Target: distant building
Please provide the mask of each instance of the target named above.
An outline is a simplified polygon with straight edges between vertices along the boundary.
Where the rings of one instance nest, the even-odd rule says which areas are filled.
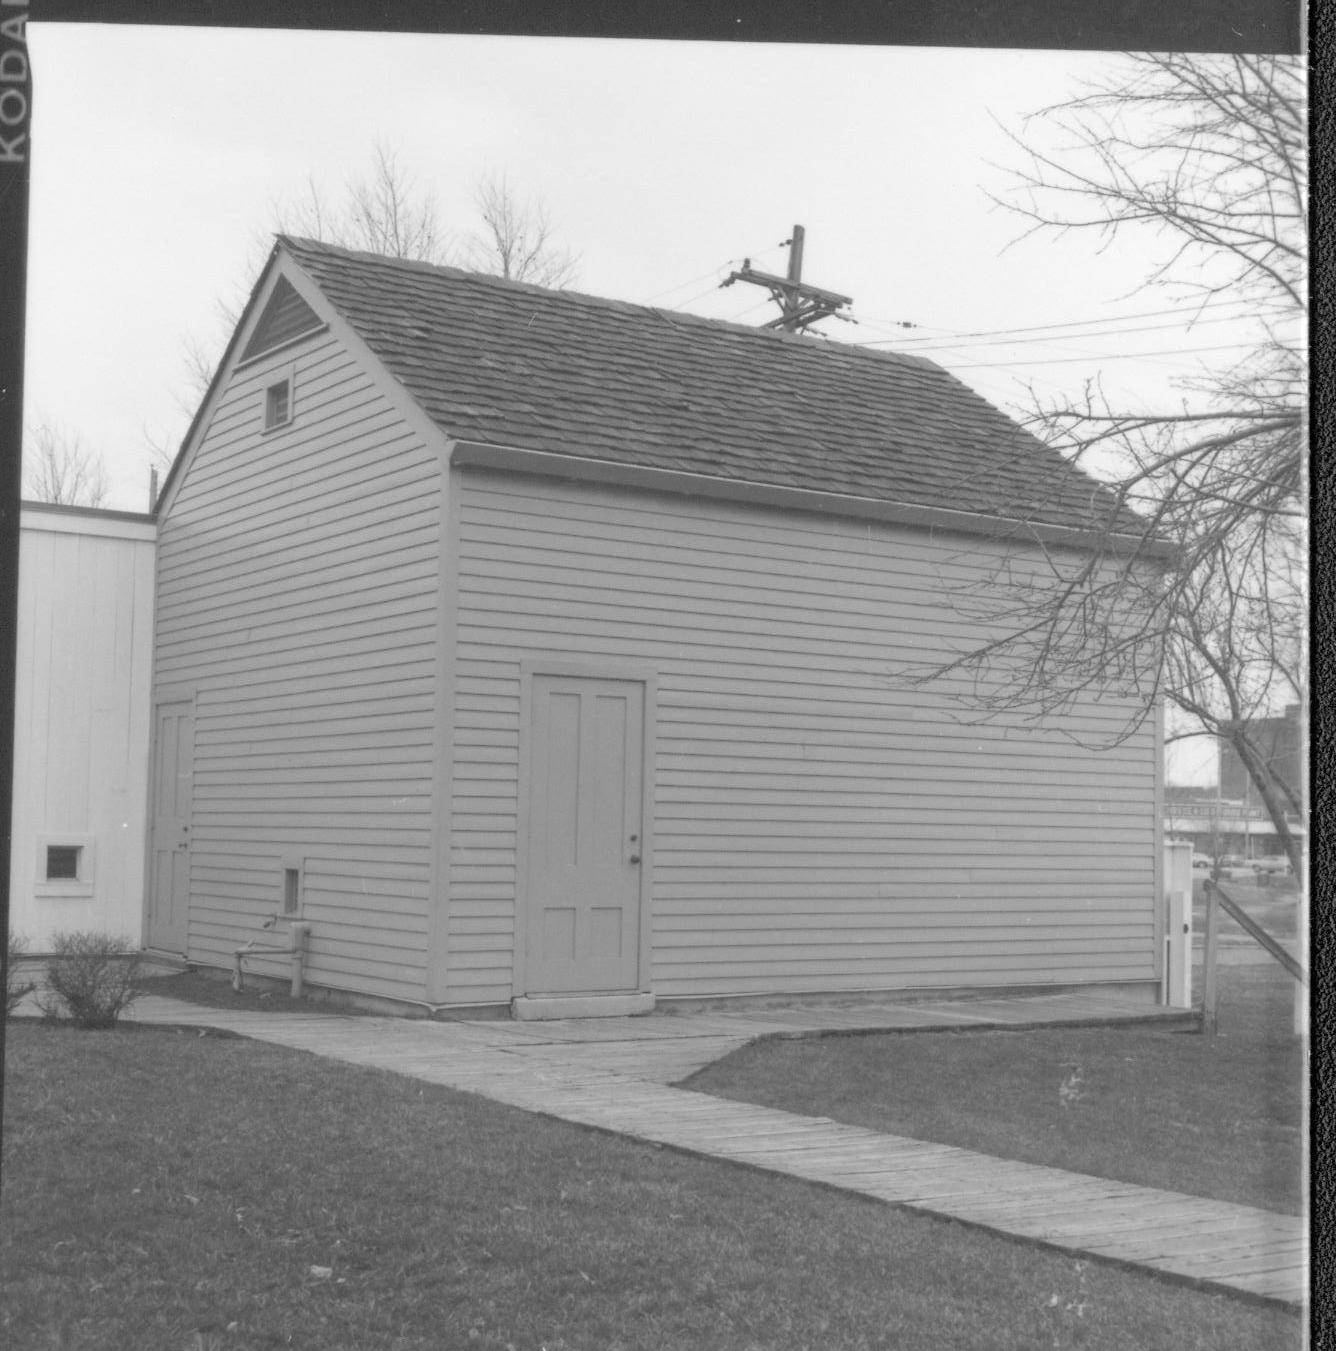
[[[1237,750],[1222,740],[1218,748],[1218,786],[1166,784],[1164,791],[1164,828],[1167,839],[1191,840],[1196,851],[1214,857],[1226,854],[1253,858],[1284,853],[1271,820]],[[1268,765],[1279,780],[1298,788],[1304,783],[1303,759],[1304,737],[1299,704],[1288,705],[1280,716],[1250,720],[1249,733],[1262,750]],[[1297,816],[1288,816],[1290,834],[1302,840],[1306,833]]]
[[[1283,854],[1284,850],[1269,815],[1253,796],[1251,801],[1241,797],[1229,798],[1218,795],[1215,787],[1166,785],[1164,807],[1164,830],[1166,839],[1191,841],[1195,852],[1215,858],[1226,855],[1254,858]],[[1302,840],[1306,832],[1297,819],[1289,818],[1290,833]]]
[[[1303,738],[1299,704],[1288,705],[1280,717],[1253,719],[1248,724],[1249,735],[1262,749],[1269,767],[1279,780],[1297,787],[1303,780]],[[1221,797],[1246,801],[1256,796],[1247,771],[1236,750],[1222,740],[1220,744],[1219,779]]]

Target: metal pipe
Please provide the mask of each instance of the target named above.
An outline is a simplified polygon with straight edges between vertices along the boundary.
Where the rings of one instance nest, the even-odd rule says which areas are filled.
[[[306,948],[312,929],[311,923],[303,921],[291,924],[289,932],[289,944],[285,947],[260,945],[253,939],[234,951],[232,985],[234,991],[240,993],[243,989],[243,962],[248,955],[262,955],[289,956],[291,960],[291,993],[294,998],[301,996],[303,985]]]
[[[311,925],[307,921],[291,924],[292,971],[291,976],[291,994],[293,998],[301,998],[307,941],[311,931]]]

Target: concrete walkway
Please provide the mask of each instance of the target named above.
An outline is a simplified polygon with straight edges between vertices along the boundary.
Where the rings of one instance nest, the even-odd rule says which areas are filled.
[[[480,1095],[528,1111],[701,1155],[788,1175],[1078,1254],[1133,1266],[1191,1283],[1297,1306],[1307,1298],[1307,1229],[1299,1218],[1002,1159],[971,1151],[716,1098],[666,1086],[758,1037],[823,1035],[835,1032],[1158,1021],[1171,1025],[1183,1015],[1083,994],[1029,998],[687,1014],[542,1022],[436,1022],[320,1013],[273,1014],[216,1009],[152,996],[141,999],[131,1014],[138,1021],[211,1027],[360,1066],[378,1068]]]

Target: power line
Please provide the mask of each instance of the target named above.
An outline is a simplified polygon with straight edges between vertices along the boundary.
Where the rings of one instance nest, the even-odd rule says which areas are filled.
[[[704,290],[682,300],[675,302],[673,308],[684,309],[698,301],[717,292],[720,284],[716,281]]]
[[[1088,326],[1097,323],[1115,323],[1138,319],[1185,315],[1184,307],[1171,308],[1047,324],[1022,326],[997,330],[966,331],[962,332],[918,324],[907,325],[930,330],[931,334],[963,338],[994,337]],[[1198,313],[1208,308],[1249,306],[1249,301],[1221,299],[1195,307],[1190,313]],[[938,336],[901,340],[912,343],[939,342]],[[859,315],[860,322],[876,325],[877,320]],[[908,326],[902,321],[884,321],[898,327]],[[1289,312],[1285,310],[1276,310],[1277,315]],[[1195,321],[1187,319],[1189,325]]]
[[[1130,328],[1092,329],[1086,332],[1068,334],[1057,337],[1025,337],[990,339],[979,339],[957,343],[928,340],[908,350],[916,353],[933,351],[954,350],[971,347],[1008,346],[1066,342],[1073,340],[1106,338],[1148,332],[1179,329],[1182,325],[1170,323],[1164,324],[1142,325]],[[1221,316],[1211,319],[1199,320],[1194,326],[1239,322],[1238,316]]]
[[[681,284],[669,288],[645,299],[633,303],[648,306],[659,300],[676,292],[698,284],[708,278],[713,278],[733,261],[729,261]]]
[[[772,303],[769,299],[764,299],[748,306],[735,315],[726,318],[724,322],[738,323],[748,315],[753,313],[758,310],[766,307]]]
[[[998,330],[956,332],[948,329],[933,329],[933,333],[964,339],[1005,337],[1014,334],[1025,334],[1090,326],[1094,324],[1118,322],[1185,314],[1181,307],[1104,318],[1080,320],[1050,324],[1025,326]],[[897,341],[916,346],[940,343],[940,337],[913,338],[872,340],[849,344],[859,346],[883,345]],[[1249,302],[1241,300],[1222,300],[1207,303],[1195,308],[1194,312],[1220,305],[1231,306],[1247,306]],[[854,314],[859,323],[877,324],[877,320]],[[902,325],[903,321],[882,320],[883,323]],[[914,323],[915,328],[925,327]]]
[[[710,290],[718,289],[718,275],[736,264],[746,261],[741,257],[729,259],[694,278],[655,294],[647,299],[635,302],[644,305],[651,305],[657,300],[695,285],[709,278],[715,279],[715,284]],[[782,246],[777,245],[753,253],[747,256],[760,258],[778,252]],[[709,294],[708,290],[700,294]],[[688,301],[680,303],[692,303]]]
[[[1225,344],[1223,345],[1193,348],[1176,348],[1150,352],[1112,353],[1099,354],[1095,353],[1075,357],[1053,358],[1027,358],[1025,362],[1014,361],[959,363],[950,363],[953,370],[1026,366],[1044,366],[1054,364],[1069,364],[1079,362],[1102,362],[1116,360],[1132,360],[1147,359],[1164,356],[1188,356],[1217,351],[1238,350],[1239,344]]]
[[[1103,340],[1134,334],[1201,325],[1237,322],[1242,316],[1219,315],[1206,319],[1198,317],[1206,310],[1253,308],[1247,300],[1218,297],[1189,308],[1178,306],[1114,316],[999,329],[956,332],[948,329],[930,328],[931,336],[890,338],[848,342],[849,346],[892,346],[908,354],[968,352],[982,348],[1053,343],[1069,340]],[[1028,356],[1022,361],[998,361],[950,362],[952,370],[1031,368],[1051,365],[1132,360],[1152,361],[1165,357],[1190,357],[1207,353],[1241,349],[1245,342],[1190,348],[1174,348],[1148,352],[1088,353],[1074,356],[1047,358]],[[719,290],[718,274],[737,260],[728,260],[723,265],[639,303],[647,304],[711,278],[711,286],[673,304],[683,310]],[[926,328],[916,323],[855,315],[856,321],[873,327]],[[1180,323],[1138,325],[1130,328],[1108,327],[1139,319],[1176,318]],[[727,322],[739,322],[768,302],[762,302],[741,311]],[[783,244],[749,255],[757,258],[781,251]],[[1278,318],[1289,314],[1286,310],[1272,311]]]

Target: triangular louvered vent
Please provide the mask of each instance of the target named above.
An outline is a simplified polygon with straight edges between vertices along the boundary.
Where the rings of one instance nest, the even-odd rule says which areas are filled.
[[[321,321],[285,278],[280,277],[240,358],[244,362],[282,345],[298,336],[321,326]]]

